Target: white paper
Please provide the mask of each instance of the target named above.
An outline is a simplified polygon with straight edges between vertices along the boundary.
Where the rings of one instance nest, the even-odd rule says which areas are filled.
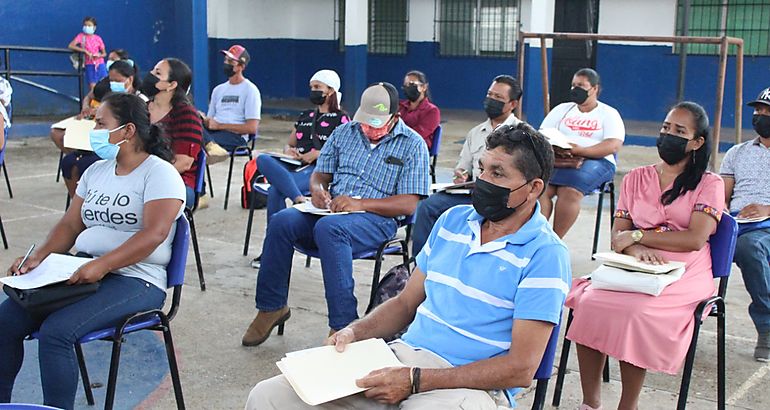
[[[74,120],[67,122],[63,142],[64,147],[74,149],[89,151],[93,151],[92,146],[91,148],[89,134],[95,127],[95,121],[89,120]]]
[[[88,258],[84,258],[67,255],[57,254],[50,254],[34,269],[23,275],[0,278],[0,282],[13,288],[20,289],[32,289],[68,280],[76,270],[86,263],[94,259]]]
[[[450,183],[439,183],[431,184],[431,190],[435,192],[445,192],[449,194],[470,194],[470,190],[475,186],[475,181],[469,181],[462,183],[458,184]]]
[[[568,150],[572,148],[570,141],[562,132],[555,128],[545,128],[538,131],[544,135],[550,144],[557,147]]]
[[[685,271],[684,267],[676,268],[668,274],[662,275],[657,275],[646,273],[630,271],[609,266],[602,265],[591,273],[591,287],[597,289],[648,294],[654,296],[659,296],[665,288],[682,277]]]
[[[761,216],[763,217],[747,218],[736,218],[736,222],[739,223],[753,223],[760,222],[766,220],[770,217],[766,216]]]
[[[344,215],[352,213],[362,213],[365,211],[345,212],[333,212],[327,208],[318,208],[313,205],[311,201],[306,201],[298,204],[294,204],[293,207],[301,212],[306,213],[323,216],[334,215]],[[355,199],[360,199],[359,197]]]
[[[292,386],[299,397],[306,403],[310,405],[317,405],[367,390],[356,386],[355,381],[365,376],[373,371],[387,367],[400,367],[404,366],[382,339],[369,339],[348,345],[343,353],[337,352],[333,346],[326,346],[290,353],[276,364]]]
[[[658,265],[648,264],[643,262],[637,261],[635,257],[629,255],[621,254],[614,252],[601,252],[594,255],[595,259],[601,262],[605,265],[622,269],[651,274],[667,274],[679,268],[684,268],[685,262],[671,261],[665,264]]]

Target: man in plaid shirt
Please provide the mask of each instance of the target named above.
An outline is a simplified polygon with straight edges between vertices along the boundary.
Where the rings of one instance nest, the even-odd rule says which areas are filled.
[[[339,330],[358,318],[352,271],[352,254],[376,248],[384,241],[393,237],[398,227],[398,220],[414,213],[419,200],[429,194],[429,155],[425,144],[418,134],[403,123],[398,116],[398,94],[394,86],[388,83],[378,83],[367,88],[362,95],[361,104],[352,121],[337,127],[322,149],[310,182],[313,205],[318,208],[327,208],[337,215],[320,216],[302,212],[295,208],[284,209],[272,217],[267,229],[256,287],[256,305],[258,313],[241,340],[244,346],[257,346],[268,338],[273,328],[287,321],[291,314],[287,304],[290,271],[295,244],[307,248],[317,248],[320,254],[331,331]]]

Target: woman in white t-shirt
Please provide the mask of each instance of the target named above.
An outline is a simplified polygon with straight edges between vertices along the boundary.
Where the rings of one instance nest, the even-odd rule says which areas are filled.
[[[85,298],[63,307],[44,318],[33,317],[14,301],[7,299],[0,306],[0,402],[10,402],[14,381],[22,363],[24,338],[37,330],[41,380],[45,405],[68,409],[73,408],[78,381],[78,366],[73,346],[76,340],[90,332],[112,326],[133,313],[162,308],[166,294],[166,266],[170,260],[175,220],[181,215],[185,198],[185,188],[180,175],[170,162],[173,156],[170,146],[155,126],[151,126],[146,102],[134,94],[115,93],[105,99],[96,112],[96,126],[90,136],[92,147],[103,160],[96,162],[86,170],[80,180],[70,208],[52,230],[43,244],[18,268],[23,258],[17,258],[9,269],[8,274],[25,274],[52,253],[68,253],[73,246],[80,252],[91,255],[93,259],[79,268],[66,283],[72,285],[100,282],[98,290]]]
[[[585,158],[580,168],[555,168],[547,189],[540,199],[542,213],[548,218],[554,213],[553,229],[562,239],[574,223],[580,211],[580,203],[583,197],[593,192],[605,182],[613,179],[616,168],[615,156],[622,145],[625,137],[625,128],[619,113],[612,107],[597,100],[601,89],[599,75],[593,69],[584,68],[577,71],[573,77],[570,93],[571,102],[565,102],[553,108],[542,122],[540,129],[556,128],[570,140],[572,155]],[[558,198],[554,204],[554,197]]]

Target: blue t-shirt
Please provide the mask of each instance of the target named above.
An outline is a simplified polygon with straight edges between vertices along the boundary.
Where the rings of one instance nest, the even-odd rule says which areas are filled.
[[[451,208],[438,219],[423,249],[416,258],[418,268],[427,275],[424,285],[426,298],[418,308],[415,319],[401,340],[413,347],[428,350],[443,358],[454,367],[506,354],[510,350],[513,321],[517,319],[544,321],[559,324],[563,305],[571,283],[571,269],[568,249],[553,231],[541,212],[538,204],[531,219],[516,232],[482,245],[480,235],[483,218],[469,205],[462,205]],[[508,395],[511,399],[516,392],[509,390]]]

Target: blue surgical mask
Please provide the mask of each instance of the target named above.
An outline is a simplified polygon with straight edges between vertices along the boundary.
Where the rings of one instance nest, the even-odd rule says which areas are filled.
[[[83,33],[88,34],[94,34],[95,32],[95,26],[90,26],[84,25],[82,28]]]
[[[118,154],[120,145],[128,140],[121,141],[116,144],[109,143],[109,139],[110,133],[124,128],[127,125],[125,124],[112,130],[102,129],[95,129],[90,131],[89,136],[91,147],[94,153],[102,159],[111,160],[116,158]]]
[[[115,62],[111,60],[107,60],[106,63],[106,67],[108,71],[110,67],[110,66]]]
[[[116,92],[116,93],[120,92],[124,93],[127,91],[124,83],[120,82],[110,81],[110,87],[112,92]]]

